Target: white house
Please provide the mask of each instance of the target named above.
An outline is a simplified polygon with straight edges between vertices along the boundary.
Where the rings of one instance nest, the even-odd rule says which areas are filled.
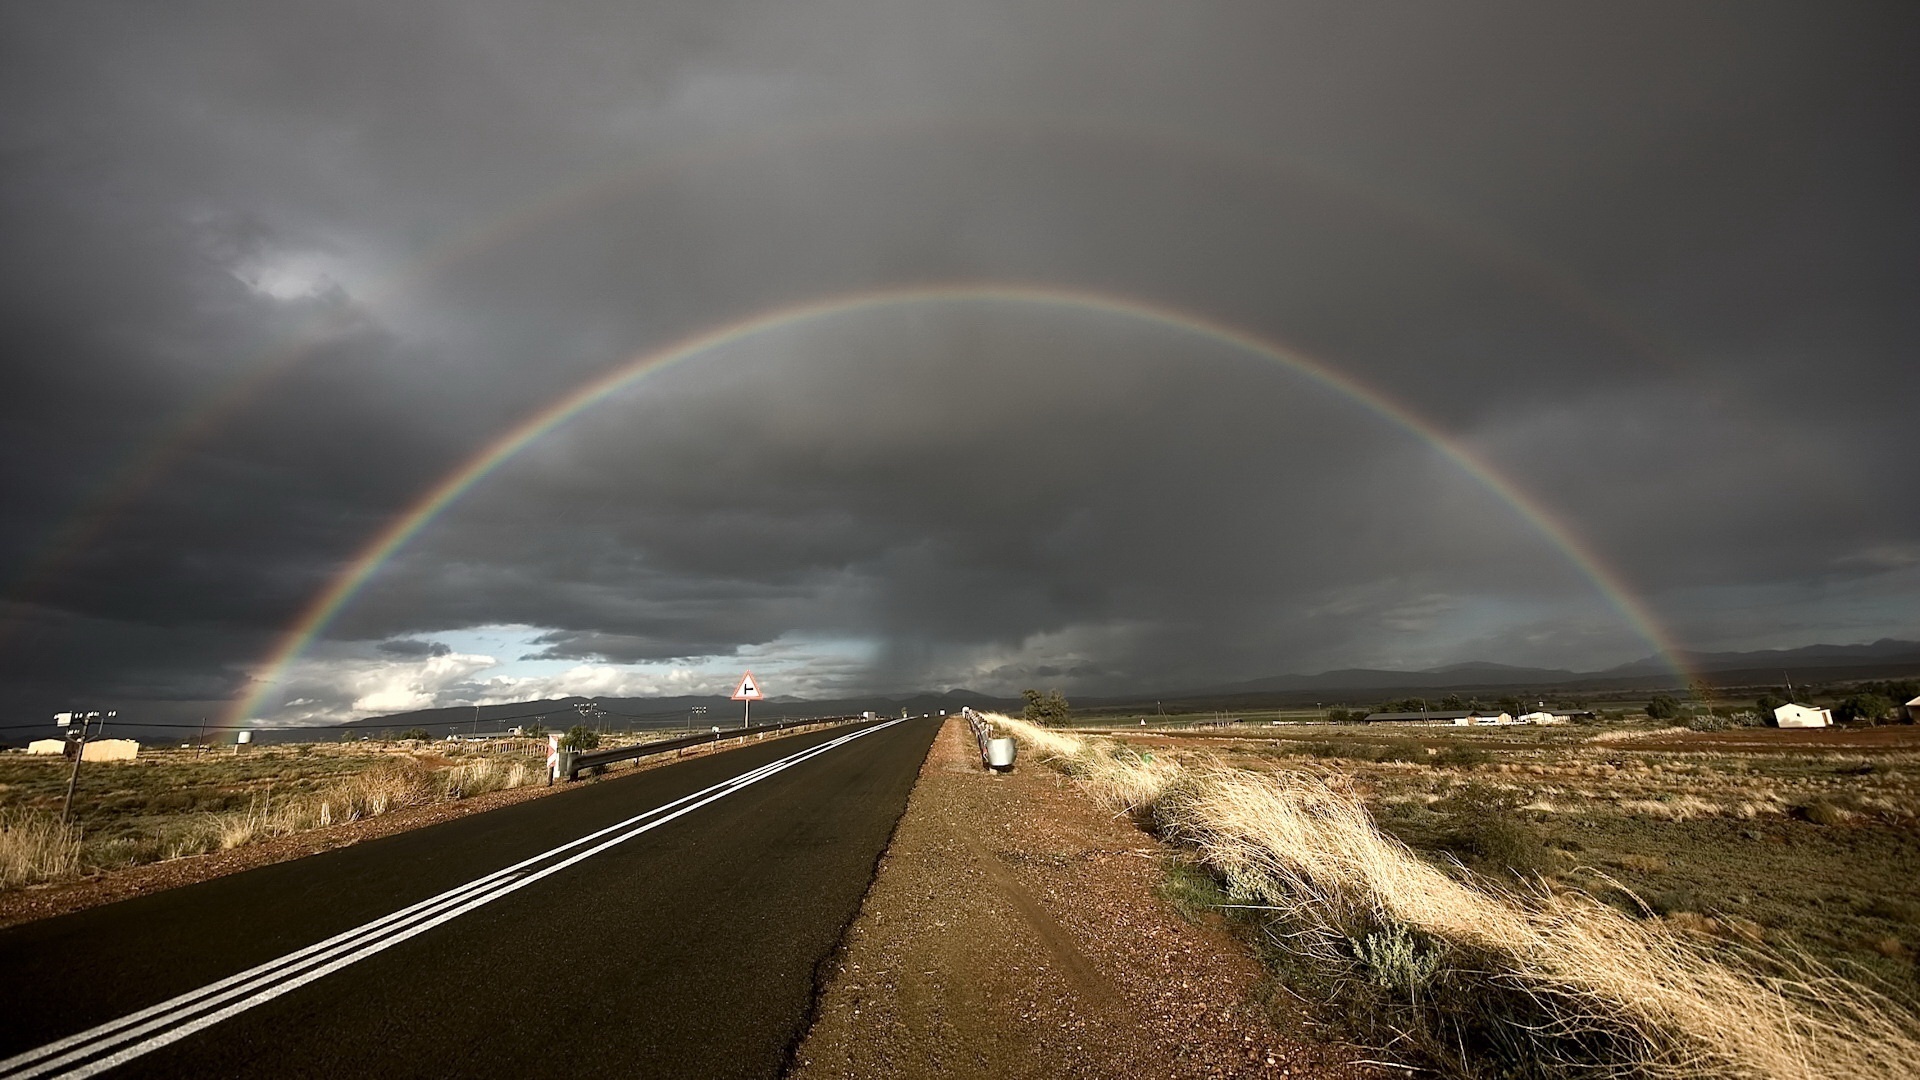
[[[1920,722],[1920,697],[1917,697],[1912,700],[1905,703],[1905,706],[1909,719],[1915,722]]]
[[[1790,703],[1778,707],[1773,711],[1778,726],[1782,728],[1810,728],[1832,726],[1831,710],[1809,707]]]
[[[1528,724],[1563,724],[1569,722],[1571,716],[1564,714],[1557,714],[1547,711],[1536,711],[1523,714],[1516,718],[1518,722]]]
[[[33,740],[28,744],[27,753],[37,755],[59,755],[65,752],[67,744],[66,739],[49,739]]]

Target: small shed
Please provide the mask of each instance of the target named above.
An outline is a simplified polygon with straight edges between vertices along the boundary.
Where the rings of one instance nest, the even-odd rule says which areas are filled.
[[[1832,726],[1831,710],[1789,703],[1778,707],[1773,711],[1777,725],[1782,728],[1811,728]]]
[[[64,739],[51,739],[32,740],[28,745],[27,753],[37,755],[60,755],[64,753],[67,743]]]
[[[1915,722],[1920,722],[1920,697],[1917,697],[1905,703],[1905,707],[1909,720]]]
[[[135,759],[140,748],[140,743],[130,739],[98,739],[88,741],[85,745],[83,761],[90,762],[131,761]]]

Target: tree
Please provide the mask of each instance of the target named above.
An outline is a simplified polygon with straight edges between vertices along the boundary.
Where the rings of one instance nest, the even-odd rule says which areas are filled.
[[[1043,694],[1034,688],[1021,691],[1026,702],[1023,715],[1026,720],[1044,725],[1053,725],[1063,723],[1068,719],[1069,703],[1056,689]]]
[[[577,751],[588,751],[597,747],[601,741],[599,733],[582,724],[571,727],[560,741],[561,748]]]
[[[430,738],[429,734],[424,728],[414,727],[402,732],[400,738],[404,740],[415,740],[424,741]]]
[[[1861,720],[1871,723],[1877,723],[1888,716],[1893,710],[1894,703],[1891,699],[1876,693],[1857,693],[1842,700],[1836,710],[1843,720]]]
[[[524,726],[521,728],[523,737],[537,738],[546,735],[546,729],[543,723],[536,721],[532,723]]]
[[[1458,693],[1446,695],[1440,702],[1440,708],[1448,710],[1460,710],[1468,707],[1465,701]]]
[[[1670,695],[1660,694],[1653,697],[1645,707],[1646,714],[1653,719],[1666,720],[1674,719],[1680,715],[1681,709],[1679,702]]]

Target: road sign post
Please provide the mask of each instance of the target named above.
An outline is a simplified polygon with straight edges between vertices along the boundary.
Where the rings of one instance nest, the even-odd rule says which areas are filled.
[[[765,697],[750,669],[744,674],[730,699],[744,702],[743,729],[749,726],[751,701]]]

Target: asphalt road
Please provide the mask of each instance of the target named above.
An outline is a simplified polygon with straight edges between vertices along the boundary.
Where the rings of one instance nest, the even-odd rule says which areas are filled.
[[[322,1077],[581,1076],[767,1077],[776,1074],[804,1029],[817,970],[853,917],[939,724],[924,718],[772,740],[310,857],[2,931],[0,935],[0,1080],[27,1076]]]

